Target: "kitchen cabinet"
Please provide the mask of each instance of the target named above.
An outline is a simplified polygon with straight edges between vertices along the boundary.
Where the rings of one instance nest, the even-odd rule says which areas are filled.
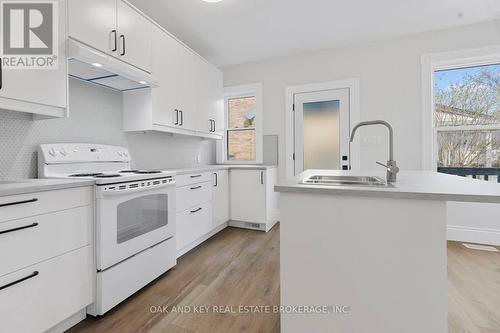
[[[213,227],[215,228],[225,223],[229,220],[229,174],[228,170],[222,170],[218,171],[214,171],[213,174],[213,184],[212,182],[213,190],[212,204],[213,222]]]
[[[238,227],[268,231],[272,228],[279,218],[278,207],[278,196],[274,189],[277,178],[277,168],[266,168],[262,169],[230,169],[230,191],[231,197],[230,204],[231,218],[229,225]]]
[[[151,73],[151,54],[152,40],[151,31],[153,24],[150,20],[128,2],[120,0],[69,0],[69,13],[68,17],[69,27],[69,36],[74,39],[121,60],[147,72]]]
[[[117,28],[118,32],[118,54],[122,60],[128,63],[146,71],[151,73],[151,53],[152,41],[151,37],[152,23],[147,18],[126,2],[118,0],[117,4],[118,12],[118,24]]]
[[[0,269],[0,312],[2,316],[2,330],[9,332],[44,332],[60,324],[79,312],[84,312],[86,307],[94,301],[94,294],[93,290],[95,274],[93,242],[93,187],[78,187],[76,188],[0,197],[0,261],[2,265]]]
[[[215,139],[222,139],[224,125],[223,92],[222,72],[221,72],[158,26],[154,25],[152,29],[153,42],[152,47],[152,70],[159,83],[159,87],[124,92],[124,131],[159,131]]]
[[[67,117],[68,81],[66,47],[67,32],[66,15],[66,1],[57,1],[59,6],[58,15],[58,39],[54,41],[54,47],[58,47],[58,68],[54,69],[6,69],[5,66],[0,66],[1,75],[0,96],[0,109],[25,112],[52,117]]]

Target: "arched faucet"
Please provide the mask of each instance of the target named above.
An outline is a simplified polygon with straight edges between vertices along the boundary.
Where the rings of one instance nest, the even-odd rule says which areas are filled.
[[[383,125],[387,127],[389,131],[389,159],[386,164],[379,162],[375,162],[378,164],[385,167],[387,171],[386,177],[387,183],[392,183],[396,182],[397,174],[399,171],[399,169],[393,155],[393,129],[391,125],[387,122],[382,120],[374,120],[372,121],[366,121],[358,123],[352,130],[350,137],[350,142],[353,142],[354,136],[357,129],[363,126],[372,125]]]

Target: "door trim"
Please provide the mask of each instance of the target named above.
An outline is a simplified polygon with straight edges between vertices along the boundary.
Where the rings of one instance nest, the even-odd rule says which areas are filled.
[[[301,85],[289,86],[285,88],[286,107],[285,108],[285,170],[286,179],[290,179],[294,177],[294,162],[293,158],[294,148],[294,115],[293,107],[295,94],[324,91],[326,90],[349,89],[350,119],[350,129],[360,121],[360,86],[358,77],[349,79],[305,84]],[[351,152],[350,156],[352,170],[360,170],[360,155],[359,151],[360,144],[359,139],[355,139],[351,147]]]

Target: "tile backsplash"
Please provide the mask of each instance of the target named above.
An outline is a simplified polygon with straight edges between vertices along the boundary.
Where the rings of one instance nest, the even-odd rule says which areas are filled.
[[[197,156],[201,155],[201,164],[215,163],[215,142],[191,137],[174,136],[164,133],[123,133],[122,128],[122,102],[121,93],[70,78],[69,118],[36,120],[29,114],[18,112],[0,110],[0,179],[11,178],[15,179],[37,177],[37,165],[36,150],[38,145],[44,143],[78,142],[107,144],[128,147],[134,160],[135,167],[142,168],[163,168],[188,167],[197,165]]]

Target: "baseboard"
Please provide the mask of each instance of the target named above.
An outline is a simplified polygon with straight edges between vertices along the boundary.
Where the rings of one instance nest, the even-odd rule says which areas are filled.
[[[447,236],[448,240],[466,242],[482,244],[497,246],[500,246],[500,230],[494,229],[480,228],[476,228],[460,226],[449,225],[447,228]]]

